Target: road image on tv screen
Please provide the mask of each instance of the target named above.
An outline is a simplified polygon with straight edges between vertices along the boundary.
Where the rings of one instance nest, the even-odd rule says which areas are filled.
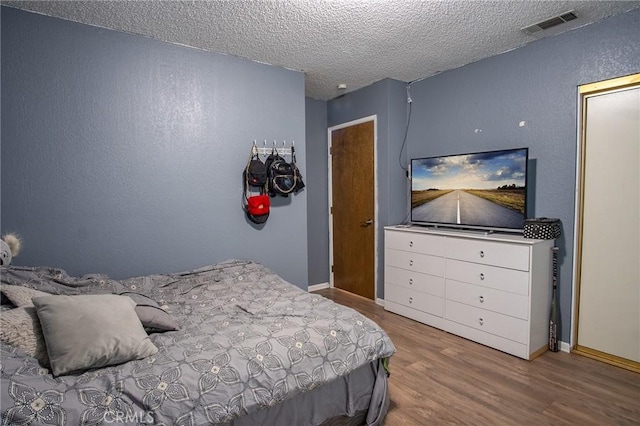
[[[412,160],[411,221],[418,223],[429,223],[462,226],[515,229],[523,229],[526,205],[526,180],[528,149],[521,149],[417,159]]]

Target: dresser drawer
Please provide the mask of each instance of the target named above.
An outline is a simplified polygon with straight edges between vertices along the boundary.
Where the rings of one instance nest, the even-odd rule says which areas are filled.
[[[385,282],[389,284],[395,285],[426,293],[440,297],[444,297],[445,290],[444,277],[439,277],[432,275],[417,272],[398,268],[390,266],[385,267]]]
[[[479,285],[525,296],[529,295],[529,273],[524,271],[502,268],[480,264],[460,261],[456,260],[446,259],[445,263],[446,273],[446,278],[454,280]]]
[[[510,293],[470,284],[451,280],[446,280],[446,299],[498,313],[526,320],[529,318],[528,297],[521,295]]]
[[[528,335],[529,325],[527,321],[467,305],[449,300],[445,300],[445,319],[479,330],[524,344],[528,344]]]
[[[444,258],[440,257],[391,249],[385,249],[385,263],[386,265],[408,270],[425,273],[442,277],[444,276]]]
[[[385,298],[392,302],[440,317],[443,317],[443,298],[435,296],[403,287],[386,283],[385,288]]]
[[[417,233],[412,233],[408,232],[387,230],[385,234],[385,248],[407,251],[438,256],[444,256],[444,237],[440,236],[428,235]]]
[[[513,244],[480,240],[476,240],[447,237],[445,243],[445,252],[447,258],[455,259],[483,264],[508,268],[525,271],[529,271],[529,245]]]

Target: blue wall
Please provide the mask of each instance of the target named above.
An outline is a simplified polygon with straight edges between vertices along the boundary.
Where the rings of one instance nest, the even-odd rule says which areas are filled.
[[[383,228],[387,225],[400,223],[404,220],[407,210],[407,181],[405,173],[399,162],[400,152],[406,124],[407,108],[405,83],[390,79],[385,79],[365,88],[347,94],[328,103],[328,128],[337,125],[372,115],[377,115],[376,167],[378,191],[376,234],[378,240],[377,261],[377,298],[384,298],[384,249]]]
[[[570,342],[571,327],[574,221],[575,210],[578,85],[640,72],[640,9],[554,37],[537,41],[522,48],[426,79],[412,84],[413,114],[408,140],[408,158],[527,146],[535,167],[533,202],[535,208],[532,215],[561,218],[563,225],[563,235],[558,243],[560,248],[560,295],[563,341]],[[524,128],[518,125],[521,121],[525,122]]]
[[[530,215],[561,218],[564,233],[558,243],[560,247],[560,294],[563,342],[570,342],[571,326],[574,220],[578,96],[577,85],[640,72],[640,9],[626,13],[553,37],[540,40],[518,49],[416,82],[411,85],[412,114],[404,160],[417,157],[526,146],[530,148],[532,170]],[[405,95],[404,87],[386,87],[387,81],[383,81],[328,103],[328,121],[330,126],[372,114],[385,118],[379,125],[379,135],[388,131],[391,136],[381,143],[388,145],[387,166],[380,167],[378,178],[382,188],[387,184],[388,194],[381,197],[380,210],[389,212],[385,222],[390,224],[403,222],[408,211],[407,198],[409,187],[393,157],[400,149],[401,132],[406,118],[401,100]],[[378,294],[380,298],[381,283],[378,279]],[[400,205],[404,205],[404,211],[396,211]]]
[[[309,285],[329,283],[329,235],[328,206],[328,165],[327,116],[327,102],[306,98],[306,130],[307,164],[305,180],[307,195],[307,224],[309,268]]]
[[[299,167],[305,174],[305,116],[304,77],[302,73],[123,33],[2,7],[2,169],[2,232],[18,232],[24,239],[24,249],[16,264],[60,266],[73,274],[104,272],[115,278],[189,269],[231,258],[250,258],[262,262],[296,285],[307,289],[307,204],[305,191],[293,197],[275,200],[268,222],[261,228],[246,221],[242,209],[242,174],[253,140],[295,141]]]

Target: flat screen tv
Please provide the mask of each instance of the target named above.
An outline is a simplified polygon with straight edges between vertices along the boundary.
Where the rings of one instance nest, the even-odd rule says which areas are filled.
[[[423,158],[411,159],[411,216],[410,220],[412,224],[512,232],[522,232],[526,215],[527,193],[526,188],[527,180],[528,148],[501,150]]]

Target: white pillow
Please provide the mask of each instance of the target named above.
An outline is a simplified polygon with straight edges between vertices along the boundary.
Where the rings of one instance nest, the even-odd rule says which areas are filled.
[[[45,292],[17,285],[2,285],[0,290],[9,300],[14,306],[19,307],[33,307],[32,298],[35,297],[47,296],[51,294]]]
[[[20,307],[0,312],[0,340],[10,344],[22,350],[29,355],[37,359],[42,366],[49,367],[49,362],[45,342],[35,309],[32,305],[31,307]]]

